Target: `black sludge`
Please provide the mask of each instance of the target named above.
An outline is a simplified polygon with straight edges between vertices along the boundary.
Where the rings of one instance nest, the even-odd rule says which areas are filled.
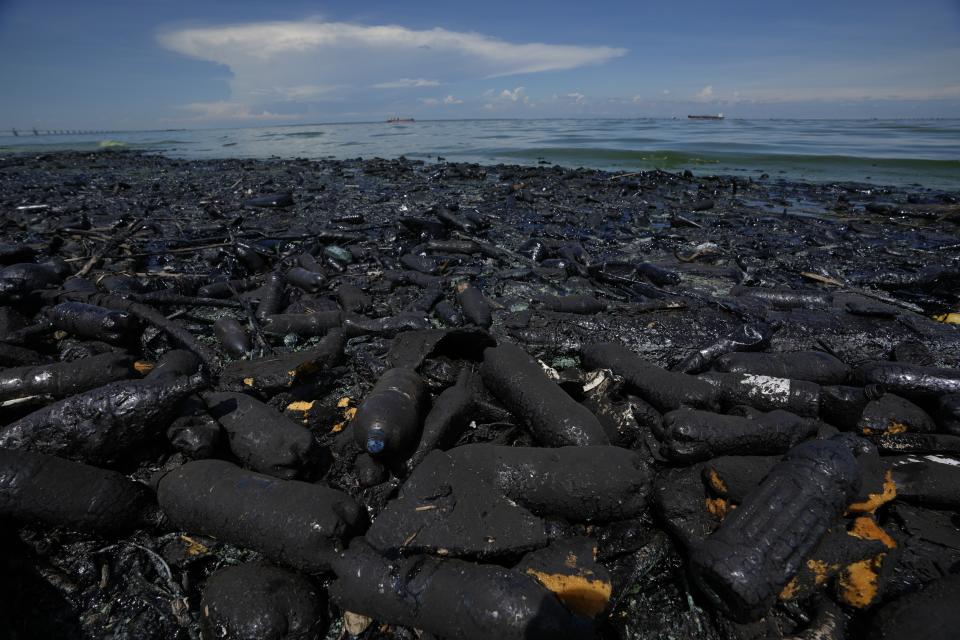
[[[348,316],[343,321],[343,328],[349,338],[366,335],[377,335],[387,337],[392,337],[407,331],[414,331],[426,329],[429,325],[424,317],[424,314],[415,312],[401,312],[395,316],[375,319],[358,316]]]
[[[539,442],[548,446],[587,445],[609,445],[609,439],[596,417],[587,409],[578,403],[547,377],[540,365],[520,347],[508,343],[485,349],[481,372],[485,385],[512,411],[529,425],[534,436]]]
[[[124,452],[148,442],[158,434],[164,420],[170,417],[184,399],[201,388],[204,383],[200,376],[158,380],[136,380],[116,382],[60,401],[32,413],[0,430],[0,447],[33,450],[96,464],[113,464],[118,462]]]
[[[385,622],[417,628],[438,636],[468,640],[487,640],[492,637],[507,640],[549,640],[586,639],[593,637],[592,625],[587,619],[571,613],[554,595],[528,574],[493,565],[482,565],[451,559],[440,559],[429,556],[413,556],[390,561],[365,546],[356,545],[335,562],[336,581],[331,585],[331,598],[343,609],[363,614]]]
[[[722,337],[701,347],[676,365],[671,369],[684,373],[699,373],[707,367],[717,358],[732,352],[757,351],[767,347],[774,332],[773,327],[765,323],[755,323],[741,325]]]
[[[652,480],[651,472],[639,453],[613,446],[542,448],[474,444],[456,447],[447,452],[434,451],[417,467],[402,487],[398,498],[390,502],[373,523],[365,538],[370,544],[384,551],[406,550],[448,554],[453,556],[496,557],[542,547],[549,543],[550,535],[545,518],[559,518],[574,522],[608,521],[636,517],[644,512]]]
[[[54,261],[46,263],[39,264],[31,263],[17,263],[0,269],[0,302],[18,301],[35,291],[62,283],[70,271],[63,261]]]
[[[897,433],[888,432],[875,435],[866,436],[884,455],[913,453],[926,454],[942,454],[950,456],[960,456],[960,437],[948,434],[914,433],[909,432]]]
[[[258,208],[279,208],[292,206],[295,203],[291,193],[287,192],[285,193],[275,193],[256,196],[248,199],[243,202],[243,206]]]
[[[826,307],[831,305],[833,301],[832,294],[811,290],[773,289],[738,286],[731,289],[731,294],[741,298],[753,299],[773,306],[786,308],[795,307]]]
[[[855,438],[843,436],[798,445],[767,475],[758,488],[749,493],[741,505],[727,516],[718,530],[692,551],[690,557],[691,571],[700,589],[710,602],[736,620],[749,621],[758,619],[770,608],[789,580],[800,568],[826,531],[842,513],[859,489],[860,474],[853,450],[857,445]]]
[[[474,407],[474,398],[480,384],[479,376],[469,368],[464,368],[458,376],[456,383],[445,390],[439,395],[425,418],[422,435],[416,450],[408,462],[408,468],[412,469],[418,464],[434,449],[453,440],[460,435],[470,420]]]
[[[251,344],[250,339],[246,331],[240,322],[236,319],[230,316],[223,316],[214,323],[214,332],[226,352],[233,357],[238,358],[242,357],[251,351]]]
[[[41,359],[38,353],[32,350],[7,344],[0,343],[0,365],[6,366],[21,365],[30,365]]]
[[[586,346],[582,349],[581,356],[584,366],[593,369],[609,369],[626,380],[629,385],[636,389],[641,397],[662,412],[668,412],[685,406],[710,410],[719,409],[720,394],[716,387],[695,376],[668,371],[644,360],[618,343],[599,343]]]
[[[271,559],[308,572],[326,571],[345,540],[356,533],[364,519],[360,507],[346,494],[325,486],[297,481],[288,481],[241,469],[227,462],[216,460],[201,460],[188,463],[168,473],[160,480],[157,493],[160,505],[174,526],[185,531],[216,537],[230,543],[259,551]]]
[[[927,400],[936,398],[943,395],[960,393],[960,370],[922,366],[903,363],[878,361],[862,365],[854,371],[854,380],[860,384],[877,384],[887,391],[909,399]]]
[[[426,386],[420,377],[411,369],[396,368],[385,371],[358,409],[352,425],[357,446],[371,454],[389,457],[408,457],[416,446],[422,430],[422,421],[430,398]]]
[[[252,389],[263,391],[290,388],[303,377],[316,373],[322,368],[331,366],[342,355],[346,337],[343,331],[334,329],[327,333],[317,346],[303,351],[281,354],[250,360],[229,362],[223,369],[220,378],[220,387],[225,390],[238,391],[246,391]]]
[[[798,380],[760,375],[731,373],[707,373],[699,375],[700,379],[715,386],[725,406],[746,405],[765,411],[780,409],[804,416],[818,416],[820,405],[820,386],[814,383]]]
[[[114,342],[119,342],[127,340],[134,336],[139,324],[135,318],[129,313],[105,308],[79,302],[64,302],[53,307],[49,310],[48,317],[55,328],[79,337]]]
[[[181,349],[175,349],[167,352],[161,356],[147,375],[146,379],[155,380],[169,378],[174,378],[185,375],[190,375],[198,372],[201,363],[195,354],[187,350]]]
[[[642,262],[634,265],[638,273],[644,276],[654,284],[664,286],[677,284],[681,282],[681,276],[676,272],[648,262]]]
[[[58,399],[126,378],[133,372],[132,359],[124,353],[108,352],[75,361],[0,370],[0,400],[33,395],[48,395]]]
[[[960,626],[960,609],[957,605],[960,600],[960,575],[952,574],[924,585],[920,590],[901,597],[885,605],[878,610],[872,622],[869,637],[878,640],[941,640],[955,637]]]
[[[250,280],[236,279],[238,280],[222,281],[216,282],[200,287],[197,291],[197,295],[202,297],[217,298],[227,298],[231,296],[236,292],[242,292],[247,290],[254,286],[254,282]]]
[[[339,311],[323,311],[303,314],[277,314],[266,316],[263,320],[263,331],[269,335],[282,336],[289,334],[295,334],[302,337],[322,336],[331,329],[341,326],[341,315]]]
[[[28,245],[3,242],[0,245],[0,265],[8,265],[35,259],[36,254],[36,250],[32,247]]]
[[[352,313],[364,313],[368,311],[372,304],[372,300],[370,296],[358,287],[346,284],[342,284],[337,289],[337,298],[342,309],[347,312]]]
[[[920,408],[906,400],[891,394],[885,394],[875,400],[870,401],[864,409],[857,423],[858,430],[865,435],[885,433],[899,433],[905,431],[915,433],[929,433],[937,430],[932,418]]]
[[[278,273],[272,273],[267,277],[265,285],[260,289],[260,301],[257,307],[256,314],[257,319],[262,320],[270,315],[276,314],[282,307],[284,303],[285,293],[285,283],[282,275]]]
[[[960,394],[950,394],[940,398],[937,409],[936,416],[936,421],[941,430],[950,434],[960,436]]]
[[[719,414],[691,409],[680,409],[664,415],[661,453],[670,459],[687,462],[703,460],[722,455],[734,454],[767,455],[787,452],[790,448],[816,434],[819,425],[816,421],[803,418],[782,410],[777,410],[754,417],[746,417]]]
[[[122,474],[39,453],[6,449],[0,449],[0,516],[24,522],[63,526],[100,533],[108,533],[132,529],[139,525],[142,517],[153,501],[152,493],[145,485],[131,480]]]
[[[593,314],[598,313],[607,309],[607,302],[590,295],[571,295],[567,296],[548,296],[542,300],[546,308],[557,312],[577,314]]]
[[[312,293],[320,291],[326,283],[326,277],[321,273],[308,270],[302,267],[294,267],[286,272],[285,276],[286,282],[305,291]]]
[[[882,396],[882,390],[875,385],[864,387],[858,387],[842,385],[819,386],[819,415],[822,420],[846,430],[856,429],[862,415],[871,402]]]
[[[468,284],[464,283],[458,287],[458,300],[463,311],[464,318],[471,323],[485,329],[490,327],[492,323],[492,312],[489,304],[481,291],[477,288]]]
[[[883,459],[891,473],[898,499],[907,502],[935,508],[952,509],[960,509],[960,460],[936,455],[925,456],[891,456]]]
[[[445,300],[442,300],[435,305],[433,310],[435,315],[444,325],[452,327],[460,327],[463,323],[463,319],[458,309]]]
[[[309,430],[296,424],[274,409],[245,394],[224,392],[207,394],[203,396],[212,416],[216,419],[227,433],[231,452],[247,466],[256,471],[281,478],[290,479],[300,475],[304,467],[312,461],[314,450],[314,440]]]
[[[266,565],[244,564],[223,569],[210,576],[204,589],[201,605],[204,629],[208,637],[232,640],[312,640],[322,635],[324,630],[325,599],[320,591],[305,577],[285,569]]]
[[[833,385],[846,383],[851,371],[850,367],[835,357],[825,352],[817,351],[804,351],[791,353],[732,353],[719,357],[713,365],[714,369],[721,372],[752,374],[808,381],[823,385]]]

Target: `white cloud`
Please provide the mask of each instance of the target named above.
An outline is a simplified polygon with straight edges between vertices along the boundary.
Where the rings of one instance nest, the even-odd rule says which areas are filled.
[[[258,112],[251,111],[250,107],[241,103],[225,101],[218,101],[214,102],[196,102],[183,105],[179,108],[192,114],[188,119],[195,121],[248,120],[274,120],[293,119],[299,117],[298,115],[288,115],[273,113],[265,110]]]
[[[503,89],[500,94],[500,98],[515,102],[519,100],[524,97],[523,95],[525,88],[521,86],[511,90],[507,89]]]
[[[513,89],[502,89],[499,93],[492,89],[484,92],[483,97],[488,101],[481,107],[486,110],[507,111],[511,111],[521,107],[530,108],[536,107],[536,104],[526,92],[526,88],[522,86],[518,86]]]
[[[578,92],[573,92],[565,95],[565,97],[572,99],[576,104],[582,104],[586,101],[587,97],[583,94]]]
[[[279,87],[273,87],[266,89],[259,89],[251,90],[251,94],[255,96],[263,96],[269,99],[276,99],[286,101],[299,101],[318,98],[332,93],[341,88],[338,86],[323,86],[307,84],[305,85]]]
[[[706,85],[701,91],[697,93],[695,97],[699,100],[708,100],[712,99],[714,95],[714,91],[712,85]]]
[[[661,91],[662,95],[666,96],[671,94],[671,91],[668,89],[664,89]]]
[[[644,102],[644,98],[640,95],[636,95],[632,97],[631,101],[635,103],[640,103]]]
[[[448,105],[446,106],[463,104],[463,100],[459,99],[452,95],[448,95],[443,98],[429,97],[420,99],[421,104],[431,107],[441,105]]]
[[[420,78],[401,78],[397,80],[377,83],[372,85],[373,88],[388,89],[414,88],[439,86],[441,84],[439,81]]]
[[[185,55],[223,65],[231,72],[231,100],[243,104],[269,104],[270,98],[308,100],[316,96],[305,92],[298,96],[298,89],[305,87],[341,87],[344,94],[351,89],[426,87],[464,80],[563,70],[598,64],[626,54],[628,50],[614,47],[510,42],[483,34],[442,29],[413,29],[397,25],[372,26],[310,19],[301,21],[268,22],[176,29],[161,33],[158,38],[162,46]],[[412,69],[424,75],[412,78],[408,75]]]
[[[818,102],[872,100],[930,100],[960,97],[960,85],[948,86],[924,88],[876,87],[849,86],[841,87],[806,87],[755,89],[741,90],[733,93],[734,100],[741,102],[774,103],[781,102]]]

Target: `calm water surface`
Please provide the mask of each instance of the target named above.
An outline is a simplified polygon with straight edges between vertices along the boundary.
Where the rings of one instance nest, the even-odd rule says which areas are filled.
[[[855,181],[897,185],[918,184],[928,188],[960,190],[960,120],[743,120],[703,121],[680,119],[572,119],[568,120],[490,120],[424,121],[394,125],[383,123],[325,124],[226,129],[127,132],[101,135],[0,136],[0,153],[69,149],[91,150],[119,145],[184,158],[265,157],[356,158],[407,156],[436,162],[439,156],[451,161],[523,164],[545,163],[625,171],[659,168],[669,170],[690,169],[698,174],[731,174],[756,177],[766,173],[773,177],[818,181]]]

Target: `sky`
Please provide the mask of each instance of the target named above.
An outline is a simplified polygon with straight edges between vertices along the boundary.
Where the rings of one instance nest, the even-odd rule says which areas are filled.
[[[0,128],[167,129],[382,120],[393,115],[423,119],[495,118],[667,117],[722,112],[728,117],[765,118],[960,117],[960,0],[703,1],[621,1],[504,0],[424,2],[418,0],[357,2],[149,0],[0,0]]]

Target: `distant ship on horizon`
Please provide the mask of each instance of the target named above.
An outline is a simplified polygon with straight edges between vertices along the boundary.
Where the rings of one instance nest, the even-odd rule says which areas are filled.
[[[723,112],[715,115],[687,115],[688,119],[716,120],[723,120],[724,118]]]
[[[390,117],[386,122],[391,124],[408,123],[412,123],[416,121],[412,118],[401,118],[397,116]]]

